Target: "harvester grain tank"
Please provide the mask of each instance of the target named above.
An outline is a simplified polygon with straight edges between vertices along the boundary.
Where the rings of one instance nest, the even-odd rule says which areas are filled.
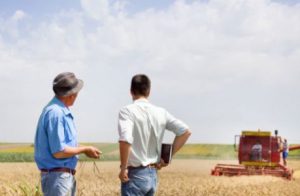
[[[235,150],[238,151],[238,156],[239,164],[217,164],[213,170],[212,168],[211,174],[217,176],[225,175],[226,176],[253,175],[269,175],[287,178],[292,180],[293,170],[281,164],[282,139],[275,130],[275,134],[273,137],[270,131],[259,131],[242,131],[241,135],[235,135]],[[300,149],[300,145],[289,147],[289,151]],[[240,143],[237,145],[237,141]]]

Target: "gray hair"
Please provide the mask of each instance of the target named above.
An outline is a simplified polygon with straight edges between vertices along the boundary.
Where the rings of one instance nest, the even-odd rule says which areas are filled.
[[[53,90],[56,96],[61,96],[63,97],[78,93],[81,89],[83,86],[83,81],[79,79],[77,79],[74,73],[70,72],[63,72],[56,76],[53,82]]]

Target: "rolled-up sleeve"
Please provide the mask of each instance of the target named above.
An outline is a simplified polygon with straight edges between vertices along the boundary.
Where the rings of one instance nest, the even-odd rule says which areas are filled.
[[[130,115],[130,113],[127,108],[122,108],[119,113],[118,126],[119,137],[119,141],[123,141],[132,144],[133,140],[133,133],[132,135],[133,127],[133,123],[132,119]]]
[[[48,118],[48,123],[45,125],[47,126],[46,128],[48,136],[48,141],[51,153],[53,154],[58,152],[63,151],[66,146],[65,135],[64,122],[64,118],[63,114],[60,114],[56,112],[49,112],[47,116]]]
[[[189,128],[185,123],[178,119],[177,119],[169,113],[166,110],[166,129],[170,131],[174,132],[175,135],[178,136],[182,135],[185,131],[189,129]]]

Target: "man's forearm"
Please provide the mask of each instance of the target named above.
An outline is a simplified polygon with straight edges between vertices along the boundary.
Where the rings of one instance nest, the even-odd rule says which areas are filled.
[[[68,158],[74,156],[78,154],[83,153],[87,150],[87,147],[86,146],[72,147],[67,146],[64,150],[53,154],[54,157],[57,158]]]
[[[192,133],[188,130],[186,130],[182,135],[178,136],[176,136],[173,142],[173,147],[172,156],[184,145],[191,134]]]
[[[123,141],[119,141],[119,147],[120,155],[121,169],[125,169],[127,168],[129,153],[130,153],[130,149],[131,145],[128,143]]]

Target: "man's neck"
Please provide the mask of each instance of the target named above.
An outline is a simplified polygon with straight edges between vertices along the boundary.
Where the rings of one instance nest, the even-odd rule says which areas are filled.
[[[60,100],[67,108],[71,105],[68,104],[68,101],[66,97],[62,97],[56,96],[56,98]]]
[[[137,96],[133,95],[132,97],[133,101],[140,99],[148,99],[148,97],[144,96]]]

